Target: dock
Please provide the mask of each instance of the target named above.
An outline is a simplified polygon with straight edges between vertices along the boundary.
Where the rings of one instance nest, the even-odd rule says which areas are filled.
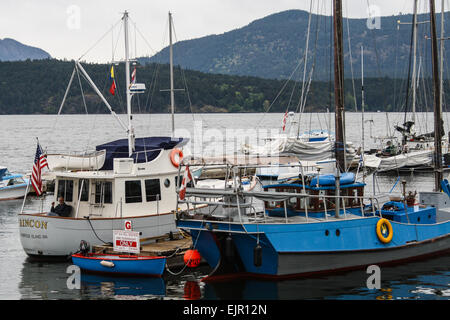
[[[140,239],[140,252],[138,256],[167,256],[167,264],[169,268],[174,267],[182,267],[184,264],[183,257],[186,251],[190,249],[192,244],[191,238],[180,232],[166,234],[158,237],[144,238]],[[121,254],[118,252],[114,251],[112,245],[98,245],[92,247],[93,253],[112,254]]]

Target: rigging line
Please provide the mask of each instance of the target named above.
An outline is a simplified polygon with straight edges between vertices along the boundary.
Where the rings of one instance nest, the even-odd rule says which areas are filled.
[[[103,40],[116,25],[122,21],[122,18],[114,24],[111,28],[102,35],[100,39],[93,44],[87,51],[78,58],[78,62],[79,61],[88,53],[95,47],[97,46],[99,42]]]
[[[86,104],[85,97],[81,81],[78,68],[76,68],[78,80],[79,82],[80,90],[84,106],[86,113],[87,115],[88,113],[87,106]]]
[[[301,95],[297,109],[300,111],[302,107],[304,92],[305,81],[306,75],[306,71],[308,59],[309,44],[310,30],[311,23],[312,17],[312,10],[313,2],[314,1],[310,0],[310,7],[308,19],[308,25],[306,39],[306,46],[304,56],[304,57],[303,78]],[[297,136],[299,135],[301,119],[301,112],[299,112],[298,124],[297,131]]]
[[[314,53],[313,60],[310,72],[308,78],[308,82],[306,91],[306,95],[305,95],[302,108],[302,112],[304,112],[304,111],[309,93],[315,69],[317,54],[317,50],[318,36],[320,28],[320,20],[318,16],[317,15],[316,30],[316,34],[314,46]]]
[[[134,22],[134,20],[130,18],[128,19],[133,23],[134,23],[135,28],[135,32],[137,31],[141,37],[148,46],[149,48],[153,53],[154,54],[156,54],[156,50],[152,47],[143,34],[137,26],[136,22]],[[136,35],[135,33],[135,37],[136,39]],[[136,40],[135,41],[136,43]]]
[[[152,88],[152,82],[153,84],[153,90],[149,90],[148,94],[147,95],[147,100],[145,106],[146,110],[148,105],[148,127],[151,128],[151,119],[152,121],[151,110],[155,93],[158,75],[161,66],[161,62],[157,60],[161,58],[161,54],[159,57],[156,55],[155,61],[156,60],[153,64],[154,68],[153,76],[150,84],[150,88]],[[166,22],[164,29],[165,30],[163,34],[162,46],[163,48],[167,40],[168,34],[169,17],[168,19],[167,17]],[[139,29],[138,32],[140,33]]]
[[[114,55],[117,49],[118,44],[120,39],[120,36],[118,36],[116,42],[115,46],[114,44],[113,47],[113,59],[111,63],[114,64]],[[118,34],[121,34],[122,29],[123,25],[121,24],[120,23],[120,28]]]
[[[300,66],[303,60],[303,58],[302,58],[297,65],[293,71],[290,76],[285,82],[281,89],[273,101],[265,111],[263,115],[260,120],[256,126],[257,129],[260,125],[262,121],[273,105],[277,100],[281,94],[284,90],[288,83],[291,81],[292,77],[297,70]]]
[[[397,92],[396,86],[397,84],[397,80],[398,62],[398,51],[399,44],[398,46],[399,40],[399,33],[400,25],[397,25],[396,40],[395,60],[394,75],[394,97],[393,106],[395,111],[397,107],[396,101],[397,102],[396,94]]]
[[[412,28],[411,32],[410,49],[410,51],[408,65],[407,85],[406,88],[405,104],[404,115],[404,123],[406,123],[407,117],[408,107],[409,97],[410,81],[411,69],[412,51],[414,35],[414,32]],[[413,17],[413,25],[414,23],[414,15]]]
[[[376,56],[376,63],[377,67],[378,77],[381,78],[382,76],[380,68],[380,64],[378,51],[377,46],[377,39],[374,33],[375,28],[374,30],[373,28],[372,32],[371,32],[374,38],[373,44],[374,42],[374,49]],[[386,107],[386,104],[388,96],[386,93],[386,90],[384,86],[382,86],[382,94],[384,97],[384,104]],[[370,7],[369,0],[367,0],[367,4],[368,8]],[[369,18],[373,18],[370,15],[370,10],[369,13]]]
[[[193,109],[188,86],[187,87],[187,82],[184,70],[183,69],[180,64],[180,66],[179,66],[182,77],[184,83],[184,87],[186,91],[186,95],[189,103],[190,110],[192,115],[193,121],[195,121],[195,117]],[[175,43],[178,42],[177,34],[176,31],[175,24],[172,18],[172,29],[174,34],[175,42]],[[199,114],[200,118],[208,125],[208,124],[202,116],[203,115]]]
[[[357,102],[355,85],[353,68],[352,55],[351,45],[350,34],[349,24],[348,11],[348,4],[347,6],[348,1],[345,1],[346,12],[347,16],[346,20],[347,30],[348,47],[349,53],[350,66],[352,81],[353,95],[354,101],[355,111],[356,113],[358,109]]]

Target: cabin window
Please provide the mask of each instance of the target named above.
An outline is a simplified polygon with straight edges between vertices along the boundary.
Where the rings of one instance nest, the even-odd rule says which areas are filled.
[[[95,203],[107,203],[111,204],[112,202],[112,182],[102,181],[97,181],[95,185]]]
[[[128,203],[135,203],[142,202],[142,196],[141,181],[139,180],[135,180],[133,181],[125,181],[125,202]]]
[[[164,184],[165,187],[168,188],[170,187],[170,180],[169,179],[165,179]]]
[[[78,194],[80,201],[88,201],[89,199],[89,180],[87,179],[81,179],[80,181],[79,179]]]
[[[57,198],[62,197],[63,197],[66,202],[72,202],[73,200],[73,180],[59,180],[58,183],[58,187]]]
[[[161,200],[160,180],[158,179],[147,179],[149,180],[145,180],[146,200],[147,202]]]

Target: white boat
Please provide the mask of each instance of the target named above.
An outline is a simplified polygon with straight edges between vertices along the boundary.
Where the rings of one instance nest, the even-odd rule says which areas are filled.
[[[64,217],[51,212],[26,212],[24,204],[20,214],[18,215],[20,238],[23,249],[29,256],[48,259],[54,257],[60,258],[69,256],[78,250],[81,240],[87,241],[92,246],[112,242],[114,229],[123,230],[126,222],[132,230],[140,232],[141,239],[155,237],[176,231],[174,211],[177,207],[176,185],[181,182],[179,175],[185,173],[179,170],[179,164],[182,160],[182,152],[179,148],[187,143],[187,139],[171,137],[157,137],[135,138],[131,110],[131,96],[137,93],[130,91],[130,62],[128,56],[128,13],[124,12],[123,18],[125,37],[125,57],[127,108],[128,125],[125,125],[114,112],[78,60],[71,79],[73,79],[75,71],[80,72],[103,101],[127,134],[127,138],[110,142],[97,146],[96,150],[104,153],[104,159],[92,157],[95,166],[89,166],[83,169],[71,170],[62,162],[62,170],[51,172],[55,179],[54,203],[62,196],[71,210]],[[103,166],[98,168],[101,161]]]
[[[70,172],[66,171],[56,173],[55,190],[55,203],[60,196],[64,197],[66,204],[72,208],[69,217],[51,216],[49,212],[29,213],[23,213],[19,214],[20,239],[24,250],[30,257],[56,257],[67,256],[77,251],[81,240],[85,240],[92,245],[100,245],[104,243],[111,243],[114,229],[124,229],[125,221],[130,221],[133,231],[140,231],[142,238],[154,237],[176,231],[173,211],[177,202],[176,185],[178,178],[178,169],[171,162],[170,155],[177,143],[173,143],[173,148],[156,150],[156,158],[149,162],[137,162],[130,158],[113,158],[113,170],[87,171]],[[156,138],[145,138],[148,143]],[[124,138],[121,142],[128,142]],[[181,138],[179,144],[184,143]]]
[[[23,198],[27,191],[27,187],[29,180],[28,178],[21,174],[10,174],[6,167],[0,167],[0,200],[9,200]]]
[[[54,171],[69,170],[98,170],[102,168],[105,162],[106,150],[101,150],[99,151],[94,151],[89,153],[77,154],[62,154],[50,153],[46,154],[47,162],[50,170]]]

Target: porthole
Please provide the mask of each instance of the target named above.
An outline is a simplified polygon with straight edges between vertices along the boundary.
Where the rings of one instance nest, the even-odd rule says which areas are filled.
[[[336,231],[336,236],[340,236],[340,231],[338,228]]]
[[[167,189],[170,185],[170,180],[169,179],[165,179],[164,184],[164,185]]]
[[[325,230],[325,235],[328,236],[329,234],[329,230]]]

